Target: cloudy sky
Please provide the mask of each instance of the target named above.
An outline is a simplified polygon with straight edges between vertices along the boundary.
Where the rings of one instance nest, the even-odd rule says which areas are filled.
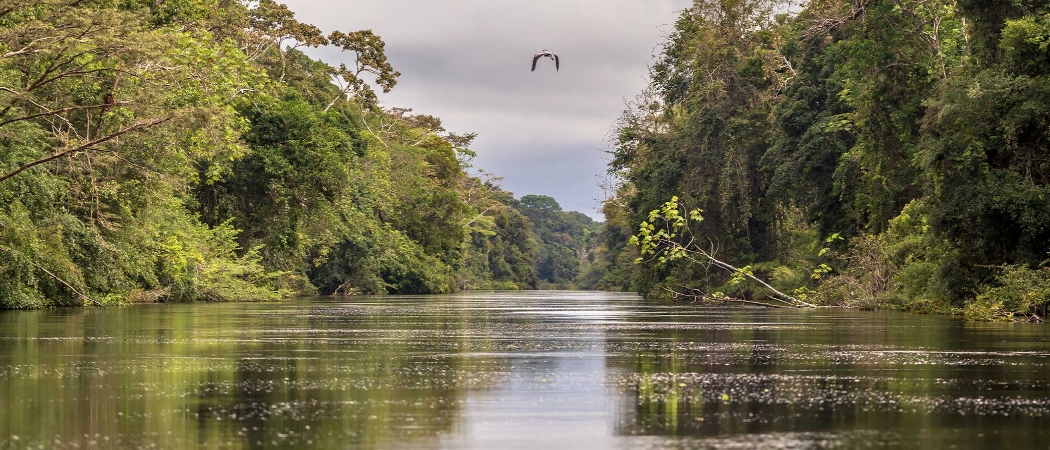
[[[317,25],[327,33],[334,29],[346,31],[370,28],[385,40],[387,57],[402,75],[392,93],[380,95],[385,107],[413,107],[414,112],[439,116],[450,131],[479,133],[472,148],[479,153],[474,165],[503,178],[502,186],[516,195],[543,194],[556,198],[565,210],[578,210],[600,219],[597,209],[602,192],[598,185],[605,172],[607,137],[625,102],[644,89],[647,67],[680,10],[692,3],[688,0],[283,0],[301,21]],[[530,72],[532,54],[545,48],[560,54],[561,70],[556,73],[551,60],[540,60],[536,72]],[[332,48],[309,51],[328,62],[337,63],[348,58]]]

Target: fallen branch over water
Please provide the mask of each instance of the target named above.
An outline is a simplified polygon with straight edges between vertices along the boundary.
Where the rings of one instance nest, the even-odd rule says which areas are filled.
[[[637,234],[631,238],[631,243],[638,246],[641,257],[635,263],[650,262],[658,265],[672,261],[684,259],[707,268],[713,265],[732,273],[734,280],[750,279],[772,292],[771,299],[794,307],[817,308],[819,307],[778,290],[765,281],[754,275],[748,267],[739,268],[713,257],[714,250],[708,251],[698,245],[690,221],[698,223],[703,221],[702,210],[698,209],[687,211],[679,205],[676,195],[660,209],[651,211],[648,220],[642,223]],[[755,303],[765,306],[771,306],[765,303],[739,300],[738,302]]]
[[[698,289],[690,288],[691,293],[685,293],[669,288],[663,288],[672,294],[672,299],[676,300],[681,297],[690,298],[695,301],[698,300],[705,302],[736,303],[748,304],[770,308],[785,308],[786,306],[750,300],[729,297],[722,295],[710,295]],[[783,301],[774,297],[770,297],[774,300]]]

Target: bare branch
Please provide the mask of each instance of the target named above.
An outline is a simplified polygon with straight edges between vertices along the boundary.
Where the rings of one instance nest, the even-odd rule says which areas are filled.
[[[697,289],[689,289],[695,293],[683,293],[670,288],[663,288],[667,291],[672,293],[672,299],[676,299],[679,297],[691,298],[695,300],[708,301],[714,301],[724,303],[740,303],[772,308],[784,308],[784,306],[750,300],[727,297],[721,297],[711,296]],[[782,299],[773,298],[774,300],[785,303]]]
[[[170,116],[165,118],[149,122],[141,123],[132,126],[115,132],[100,138],[96,139],[77,147],[59,152],[50,156],[28,163],[24,164],[15,170],[0,177],[0,183],[32,167],[49,162],[67,155],[88,149],[128,133],[145,129],[164,123],[172,119],[175,116]]]
[[[43,116],[58,115],[67,112],[78,110],[86,110],[116,106],[125,106],[130,104],[130,102],[114,102],[116,103],[111,103],[92,105],[77,106],[65,108],[57,110],[45,110],[45,112],[15,118],[0,122],[0,126],[8,125],[8,124],[20,121],[29,120]]]
[[[717,259],[712,256],[702,249],[695,247],[688,248],[682,246],[676,242],[665,239],[660,239],[659,242],[666,245],[682,248],[686,253],[686,258],[696,263],[703,263],[690,255],[700,255],[706,260],[723,269],[733,273],[741,274],[765,287],[782,299],[791,303],[795,306],[814,308],[818,308],[818,306],[798,299],[787,294],[783,293],[748,271],[742,270],[730,264]]]
[[[464,227],[470,226],[474,222],[482,217],[489,211],[497,207],[506,206],[501,203],[495,202],[481,212],[476,216],[464,224]]]

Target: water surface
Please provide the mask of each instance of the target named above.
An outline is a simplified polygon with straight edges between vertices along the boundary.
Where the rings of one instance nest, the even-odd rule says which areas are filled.
[[[1041,325],[968,323],[951,317],[831,310],[707,309],[688,304],[647,303],[632,295],[571,292],[471,293],[447,296],[310,299],[271,304],[148,305],[108,309],[0,312],[0,448],[187,448],[191,447],[450,448],[669,448],[1034,448],[1050,443],[1050,328]]]

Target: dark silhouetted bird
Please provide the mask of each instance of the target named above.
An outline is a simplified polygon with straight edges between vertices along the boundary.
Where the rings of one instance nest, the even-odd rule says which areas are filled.
[[[532,66],[532,71],[535,71],[537,62],[540,58],[545,57],[552,59],[556,65],[556,70],[560,70],[560,60],[558,55],[546,49],[545,49],[540,52],[535,54],[533,59]]]

